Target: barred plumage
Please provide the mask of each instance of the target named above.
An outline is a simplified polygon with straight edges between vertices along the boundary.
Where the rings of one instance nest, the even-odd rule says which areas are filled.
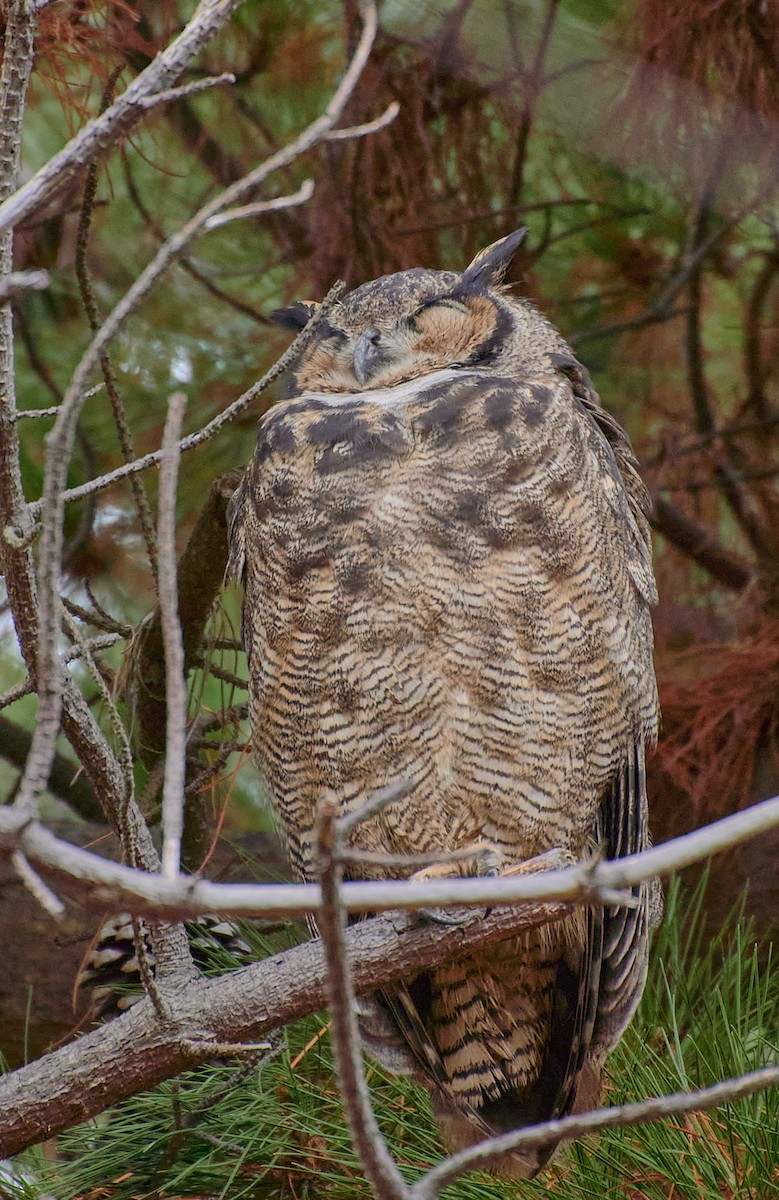
[[[573,861],[601,846],[609,856],[626,855],[648,844],[643,751],[655,741],[658,720],[649,607],[655,599],[644,490],[627,437],[600,403],[586,372],[559,334],[528,302],[511,297],[500,281],[522,235],[516,234],[483,251],[463,274],[414,270],[364,284],[333,309],[295,371],[296,394],[263,418],[255,456],[231,505],[231,564],[245,585],[244,636],[250,666],[254,759],[271,791],[294,871],[301,880],[313,876],[312,843],[317,801],[325,789],[337,794],[346,813],[391,781],[411,780],[410,793],[356,828],[353,845],[387,853],[442,853],[487,843],[502,872],[521,870],[528,859],[555,848]],[[641,994],[646,970],[649,890],[644,888],[637,907],[594,909],[429,973],[364,1008],[369,1047],[396,1069],[413,1069],[431,1084],[444,1133],[453,1145],[567,1111],[596,1096],[603,1059],[626,1025]],[[354,864],[351,875],[393,875],[393,868]],[[311,306],[297,306],[285,315],[293,327],[306,321]],[[548,1158],[548,1152],[522,1163],[531,1174]]]
[[[76,987],[90,996],[90,1017],[104,1019],[119,1015],[137,1003],[144,995],[134,936],[132,918],[129,913],[120,913],[103,924],[85,957],[76,981]],[[195,966],[209,973],[216,967],[227,970],[254,960],[255,956],[236,924],[214,915],[207,914],[185,924]],[[154,974],[155,960],[150,941],[141,923],[142,934],[150,971]]]

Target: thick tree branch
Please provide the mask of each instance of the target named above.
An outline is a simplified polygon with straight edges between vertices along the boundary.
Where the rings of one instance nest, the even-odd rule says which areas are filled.
[[[166,1023],[157,1020],[151,1001],[142,1001],[123,1016],[0,1080],[0,1154],[11,1155],[97,1113],[215,1054],[215,1043],[258,1042],[273,1029],[327,1006],[324,953],[320,942],[310,942],[219,979],[199,980],[176,987],[175,1004]],[[501,910],[458,927],[436,925],[396,913],[361,923],[351,928],[345,938],[357,991],[364,992],[407,976],[449,956],[461,954],[476,945],[488,945],[536,924],[563,918],[567,906],[557,904]]]
[[[238,473],[218,479],[212,486],[207,500],[178,563],[178,613],[182,627],[185,673],[195,665],[205,626],[223,582],[228,553],[226,519],[227,504],[239,481]],[[133,646],[127,689],[133,714],[134,742],[147,765],[152,766],[164,749],[167,710],[165,694],[165,671],[161,613],[158,605],[143,621]]]
[[[716,581],[729,588],[738,591],[745,589],[756,578],[756,572],[745,559],[721,546],[712,533],[689,518],[670,502],[659,496],[654,496],[650,520],[653,528],[663,535],[677,550],[702,566]]]
[[[59,799],[65,802],[84,819],[101,822],[106,819],[89,780],[85,777],[76,761],[58,753],[54,758],[48,785],[50,791]],[[0,714],[0,757],[22,770],[32,743],[32,734],[26,729]]]

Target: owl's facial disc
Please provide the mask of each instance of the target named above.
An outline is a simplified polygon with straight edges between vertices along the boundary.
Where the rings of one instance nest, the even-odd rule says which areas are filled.
[[[387,388],[437,369],[459,366],[470,360],[479,347],[493,331],[496,319],[494,302],[483,296],[459,298],[453,295],[443,295],[426,300],[387,328],[372,327],[362,332],[352,344],[351,352],[354,375],[362,389]]]

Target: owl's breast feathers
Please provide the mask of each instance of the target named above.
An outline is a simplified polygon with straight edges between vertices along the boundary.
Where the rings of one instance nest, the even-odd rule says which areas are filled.
[[[333,396],[305,393],[274,408],[264,420],[254,460],[231,505],[231,569],[245,580],[244,636],[250,667],[255,755],[274,795],[294,868],[303,879],[313,872],[311,846],[317,799],[328,788],[353,809],[384,784],[403,778],[415,783],[408,797],[359,827],[355,838],[364,849],[404,853],[452,849],[485,839],[498,847],[509,867],[554,846],[581,857],[600,841],[609,857],[632,852],[647,844],[643,751],[656,736],[657,712],[648,609],[654,598],[644,492],[627,438],[601,407],[576,359],[557,353],[517,378],[473,369],[445,370],[380,391]],[[571,1108],[628,1022],[644,984],[647,937],[647,894],[637,892],[637,907],[599,910],[436,971],[384,998],[387,1010],[427,1075],[434,1055],[438,1103],[453,1141],[469,1140],[469,1129],[512,1128]],[[369,865],[353,872],[376,878],[383,870]]]

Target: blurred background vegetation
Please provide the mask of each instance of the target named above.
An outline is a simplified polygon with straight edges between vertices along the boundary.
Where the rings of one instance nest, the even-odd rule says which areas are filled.
[[[660,603],[654,618],[664,734],[649,779],[656,841],[779,791],[779,207],[779,9],[760,0],[383,0],[378,44],[345,116],[349,124],[371,119],[396,99],[401,111],[390,127],[364,140],[327,143],[271,181],[262,198],[292,191],[310,175],[317,187],[305,206],[228,225],[203,236],[136,313],[110,351],[111,365],[137,454],[158,447],[169,394],[187,392],[187,430],[198,429],[261,375],[286,345],[287,336],[267,322],[271,310],[299,298],[320,298],[339,277],[351,286],[377,275],[419,265],[459,270],[483,246],[525,223],[530,231],[512,281],[552,318],[589,369],[604,401],[630,432],[653,496]],[[15,310],[18,406],[31,411],[57,405],[91,333],[85,297],[104,318],[160,245],[206,198],[246,173],[323,111],[359,33],[359,0],[245,0],[227,31],[216,39],[186,81],[231,70],[237,81],[157,108],[99,168],[93,203],[86,179],[16,237],[15,266],[50,270],[52,287],[17,299]],[[23,152],[25,177],[38,168],[168,43],[195,8],[189,0],[55,0],[42,10]],[[189,807],[189,863],[218,878],[267,878],[284,870],[246,755],[237,595],[223,593],[206,632],[202,663],[191,674],[191,718],[214,722],[201,736]],[[154,605],[154,582],[131,489],[126,481],[68,508],[66,562],[69,599],[110,613],[118,641],[100,656],[106,680],[121,696],[132,629]],[[79,913],[55,950],[42,918],[12,905],[0,919],[0,934],[25,962],[0,989],[0,1044],[12,1063],[39,1051],[73,1025],[68,990],[95,925]],[[179,495],[180,546],[191,537],[214,480],[247,464],[260,414],[281,388],[184,460]],[[779,837],[740,848],[718,865],[704,908],[716,925],[749,879],[748,908],[765,935],[777,909]],[[63,747],[61,771],[47,813],[60,832],[112,854],[112,842]],[[115,420],[103,387],[84,406],[69,487],[121,463]],[[12,800],[36,708],[28,695],[0,714],[0,795]],[[40,496],[44,437],[50,417],[20,424],[26,496]],[[24,678],[10,617],[0,589],[0,693]],[[148,813],[155,813],[154,758],[139,748],[136,771]],[[143,477],[154,508],[156,471]]]

